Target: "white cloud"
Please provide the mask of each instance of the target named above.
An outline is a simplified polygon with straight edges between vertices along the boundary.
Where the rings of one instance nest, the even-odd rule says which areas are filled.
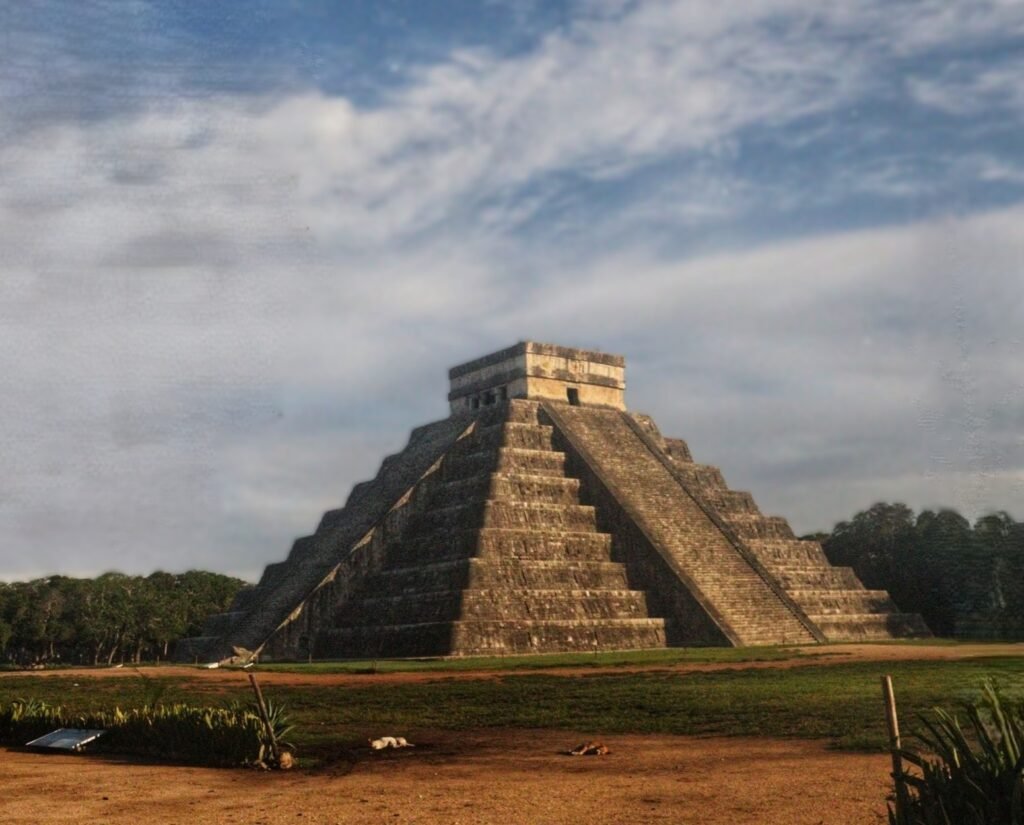
[[[995,112],[1007,112],[1018,118],[1024,117],[1024,89],[1021,84],[1024,77],[1024,59],[1012,58],[994,63],[979,60],[951,64],[935,76],[914,77],[908,78],[908,87],[912,96],[917,102],[952,115],[969,116]]]
[[[3,398],[8,467],[2,515],[10,541],[33,549],[18,566],[5,558],[5,569],[26,575],[50,569],[205,565],[252,575],[262,564],[283,556],[292,536],[313,529],[322,510],[338,505],[350,483],[373,475],[382,456],[399,448],[411,426],[444,416],[445,366],[525,335],[623,352],[629,357],[630,406],[651,412],[667,434],[689,438],[697,459],[722,464],[734,486],[752,488],[764,510],[786,513],[800,530],[827,526],[876,498],[892,496],[918,506],[947,504],[973,515],[991,506],[1013,510],[1020,497],[1024,452],[1018,433],[1024,378],[1019,357],[1024,307],[1018,285],[1024,244],[1017,230],[1024,212],[1014,210],[890,229],[838,234],[679,262],[656,260],[640,249],[625,250],[616,259],[561,272],[496,303],[495,313],[476,317],[455,305],[433,306],[426,317],[391,315],[381,325],[356,318],[353,330],[336,323],[301,276],[280,316],[252,304],[203,331],[192,326],[153,328],[151,317],[123,327],[86,325],[69,313],[33,338],[2,366],[16,392]],[[444,284],[446,272],[443,251],[418,259],[420,276]],[[40,361],[56,329],[73,342]],[[171,311],[161,302],[142,301],[156,315]],[[354,282],[359,273],[346,270],[339,283]]]
[[[887,62],[967,32],[972,39],[1014,30],[1017,7],[992,3],[976,15],[964,4],[897,7],[886,27],[875,25],[891,5],[766,2],[737,6],[709,3],[592,4],[589,15],[546,37],[534,51],[510,58],[470,50],[418,71],[373,109],[317,92],[253,99],[224,96],[182,100],[86,121],[61,119],[20,131],[0,128],[0,283],[2,453],[9,471],[0,484],[0,576],[19,576],[55,570],[205,566],[251,574],[286,552],[289,535],[313,528],[320,513],[401,444],[409,427],[445,415],[445,366],[526,336],[623,351],[630,358],[631,395],[672,433],[693,439],[696,455],[724,463],[732,479],[812,528],[847,514],[854,489],[902,489],[913,504],[966,471],[986,480],[976,499],[1007,507],[1019,493],[1020,447],[1013,418],[1024,376],[1020,373],[1019,210],[769,244],[714,255],[662,256],[643,246],[644,228],[654,222],[690,228],[725,220],[759,202],[756,187],[726,162],[739,133],[769,129],[854,103],[886,83]],[[560,175],[601,185],[680,158],[693,168],[632,194],[615,210],[617,220],[594,226],[585,203],[569,200]],[[516,229],[551,212],[580,232],[571,243],[537,243]],[[904,192],[899,174],[880,162],[878,184]],[[998,159],[971,167],[980,178],[999,173]],[[952,480],[947,504],[973,506]],[[593,254],[614,231],[616,254]],[[825,476],[835,483],[827,493],[805,479]]]
[[[24,215],[61,205],[68,208],[61,230],[110,248],[109,227],[119,219],[119,208],[131,207],[137,235],[148,216],[151,233],[208,231],[222,238],[241,223],[270,240],[309,234],[320,243],[373,248],[452,219],[468,221],[487,201],[517,200],[506,219],[524,220],[520,189],[559,172],[605,181],[675,153],[711,151],[748,127],[775,128],[808,115],[840,109],[888,87],[903,71],[896,62],[940,46],[1008,36],[1024,28],[1024,8],[1014,3],[827,3],[808,9],[805,3],[783,0],[736,5],[708,2],[653,2],[581,18],[544,38],[535,50],[506,59],[483,50],[455,52],[448,61],[415,69],[407,82],[371,109],[316,92],[260,101],[221,97],[175,101],[86,126],[67,124],[36,132],[5,149],[5,171]],[[937,106],[1006,106],[1018,100],[1022,68],[1012,62],[937,77],[909,76],[907,83],[920,102]],[[110,204],[109,184],[120,183],[116,203]],[[89,210],[70,208],[88,202]]]

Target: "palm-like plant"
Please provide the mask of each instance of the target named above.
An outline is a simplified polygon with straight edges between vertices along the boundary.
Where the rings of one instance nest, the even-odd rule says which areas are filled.
[[[890,825],[1024,825],[1024,702],[1009,702],[990,681],[983,684],[981,701],[965,706],[966,724],[962,725],[958,716],[942,709],[935,709],[933,719],[922,719],[925,730],[917,735],[921,749],[900,751],[902,758],[919,769],[920,775],[902,776],[905,793],[897,795],[896,805],[889,810]]]

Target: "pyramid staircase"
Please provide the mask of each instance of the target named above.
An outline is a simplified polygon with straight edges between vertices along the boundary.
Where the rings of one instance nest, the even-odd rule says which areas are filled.
[[[901,613],[886,591],[865,589],[851,567],[831,566],[818,541],[796,538],[785,518],[762,515],[750,493],[729,489],[719,468],[694,462],[685,441],[677,439],[663,439],[661,445],[674,464],[684,486],[706,508],[715,512],[732,534],[774,578],[787,595],[822,633],[827,642],[841,642],[931,636],[920,615]],[[648,418],[643,423],[648,429],[657,432]]]
[[[628,587],[624,565],[611,561],[612,536],[597,530],[594,508],[579,503],[579,481],[565,474],[565,455],[552,447],[553,427],[538,424],[538,403],[516,400],[480,418],[473,433],[457,442],[441,460],[431,492],[420,509],[409,516],[403,529],[385,545],[380,569],[370,574],[332,616],[329,628],[318,633],[314,654],[319,657],[353,657],[493,654],[664,647],[664,620],[649,616],[645,593]]]
[[[686,595],[696,600],[713,623],[722,643],[743,646],[778,644],[812,644],[821,639],[817,629],[748,552],[721,529],[721,524],[681,484],[670,462],[627,413],[618,410],[570,406],[545,402],[544,412],[593,475],[593,488],[605,488],[604,509],[622,508],[618,522],[636,525],[642,535],[623,555],[629,558],[654,557],[667,569],[661,574],[638,570],[633,577],[654,590],[663,604],[679,601],[666,587],[679,591],[679,583],[685,583]],[[697,628],[690,626],[681,635],[680,641],[692,636]]]

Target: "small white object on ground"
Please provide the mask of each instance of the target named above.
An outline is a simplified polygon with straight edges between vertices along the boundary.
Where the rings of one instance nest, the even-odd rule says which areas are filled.
[[[415,745],[409,742],[403,737],[384,736],[376,739],[369,739],[368,741],[371,747],[375,750],[380,750],[388,748],[396,748],[415,747]]]

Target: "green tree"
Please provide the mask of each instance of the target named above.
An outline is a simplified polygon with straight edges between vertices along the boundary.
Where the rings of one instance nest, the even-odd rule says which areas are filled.
[[[949,508],[922,511],[915,519],[912,509],[903,504],[879,503],[838,525],[822,543],[828,558],[835,564],[851,566],[867,587],[887,590],[902,611],[920,613],[934,633],[941,635],[967,633],[1008,637],[1024,637],[1024,526],[1003,511],[980,517],[973,526],[960,514]]]

